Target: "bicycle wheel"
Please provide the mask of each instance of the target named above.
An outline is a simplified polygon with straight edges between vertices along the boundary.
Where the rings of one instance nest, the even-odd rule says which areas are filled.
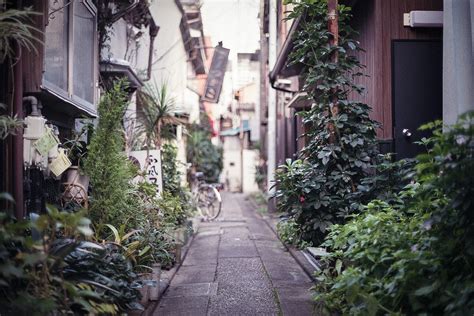
[[[203,188],[201,196],[200,210],[203,217],[207,220],[212,220],[218,217],[221,211],[222,204],[222,200],[219,191],[215,187],[211,186],[207,186],[206,188]]]

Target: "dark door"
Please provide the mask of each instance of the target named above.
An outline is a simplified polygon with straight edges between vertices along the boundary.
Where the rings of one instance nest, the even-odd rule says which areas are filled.
[[[418,131],[418,127],[422,124],[442,118],[442,41],[393,41],[393,72],[393,118],[395,151],[398,159],[413,157],[423,151],[423,147],[413,143],[424,137],[428,137],[430,133]]]

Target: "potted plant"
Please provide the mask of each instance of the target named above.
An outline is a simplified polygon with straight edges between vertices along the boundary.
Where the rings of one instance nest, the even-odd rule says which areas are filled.
[[[88,199],[88,189],[90,178],[80,170],[83,170],[82,165],[83,158],[85,158],[87,153],[86,149],[87,145],[86,141],[81,140],[89,128],[89,125],[85,125],[77,135],[72,139],[66,140],[63,144],[67,151],[68,157],[72,164],[66,171],[63,184],[65,187],[63,198],[67,200],[73,200],[81,204]]]

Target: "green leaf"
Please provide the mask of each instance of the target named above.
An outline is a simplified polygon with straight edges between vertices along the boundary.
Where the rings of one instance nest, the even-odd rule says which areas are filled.
[[[339,258],[336,262],[335,267],[336,270],[338,275],[342,274],[341,273],[342,266],[342,262]]]
[[[422,287],[416,290],[414,293],[417,296],[424,296],[428,295],[432,293],[438,288],[438,284],[436,282],[432,284],[427,286]]]

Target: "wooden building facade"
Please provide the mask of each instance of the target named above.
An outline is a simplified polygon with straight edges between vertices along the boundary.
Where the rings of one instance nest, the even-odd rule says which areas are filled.
[[[361,70],[368,76],[359,78],[357,83],[366,86],[366,91],[362,96],[354,93],[350,97],[368,104],[372,107],[372,118],[383,125],[377,133],[383,152],[398,152],[400,158],[415,156],[418,150],[413,142],[424,136],[417,131],[420,124],[437,119],[441,119],[442,113],[442,38],[443,30],[441,25],[429,27],[415,27],[405,26],[406,14],[415,11],[443,11],[443,0],[353,0],[341,2],[352,7],[352,26],[359,34],[357,39],[364,50],[356,54],[365,68]],[[304,127],[297,113],[307,107],[308,103],[299,91],[302,84],[299,75],[301,69],[296,66],[289,66],[289,55],[293,48],[292,38],[297,31],[301,21],[297,18],[290,27],[285,21],[278,24],[279,52],[275,65],[271,65],[269,81],[278,91],[277,96],[277,166],[287,158],[293,158],[304,145]],[[285,18],[284,12],[290,9],[281,3],[278,10],[278,22]]]

